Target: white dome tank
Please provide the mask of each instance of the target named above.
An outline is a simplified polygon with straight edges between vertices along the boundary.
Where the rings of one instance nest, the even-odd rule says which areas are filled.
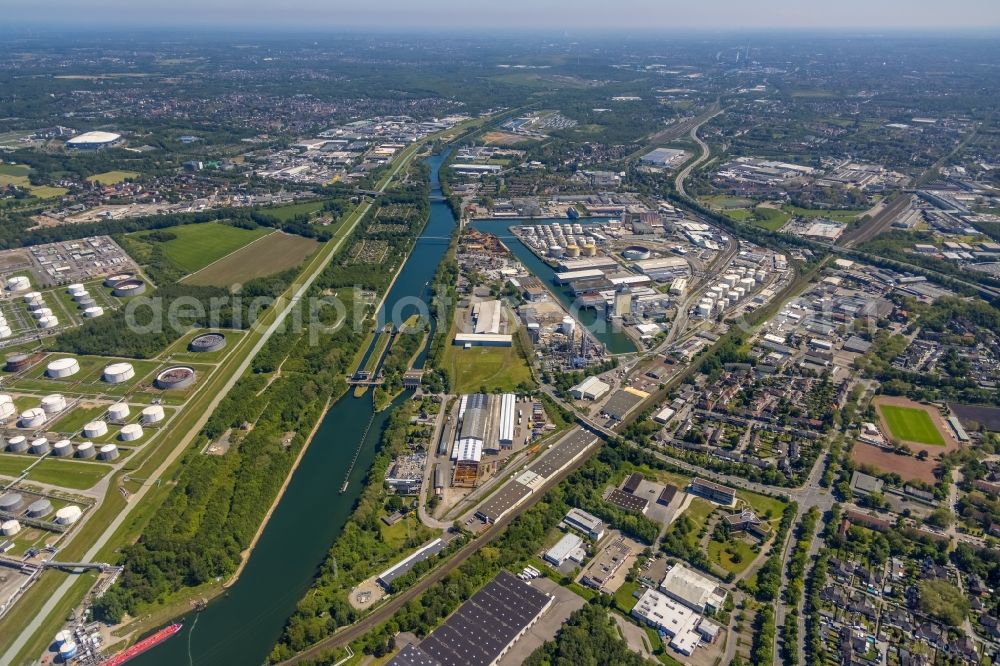
[[[111,419],[117,421],[121,421],[127,418],[130,413],[130,409],[127,403],[119,402],[110,406],[108,410],[108,414]]]
[[[73,455],[73,449],[70,440],[65,439],[54,442],[53,447],[52,454],[57,457],[68,457]]]
[[[55,515],[55,523],[63,525],[68,525],[76,522],[82,514],[81,509],[75,505],[68,505],[58,510]]]
[[[92,442],[86,441],[80,444],[77,448],[76,455],[79,458],[92,458],[97,454]]]
[[[42,307],[37,309],[32,312],[32,316],[37,320],[42,320],[43,318],[52,317],[53,313],[51,309],[47,307]]]
[[[103,372],[103,377],[104,381],[114,384],[122,383],[131,379],[136,375],[133,367],[130,363],[122,362],[107,365]]]
[[[14,416],[16,412],[16,407],[9,396],[0,396],[1,397],[7,397],[6,401],[0,400],[0,420],[7,420]]]
[[[568,336],[572,336],[575,329],[575,320],[571,317],[568,316],[563,318],[561,326],[563,333]]]
[[[64,396],[60,394],[53,394],[44,397],[41,401],[41,408],[45,413],[50,415],[58,413],[66,408],[67,404]]]
[[[68,285],[67,290],[69,294],[74,296],[82,293],[86,293],[86,289],[84,285],[79,283],[76,283]]]
[[[23,299],[25,303],[30,304],[28,305],[44,302],[41,292],[33,291],[24,295]]]
[[[163,407],[159,405],[153,405],[143,409],[141,413],[141,422],[147,424],[153,424],[162,421],[165,417],[165,413]]]
[[[47,416],[45,412],[40,408],[31,408],[21,413],[20,418],[21,427],[28,428],[34,428],[40,426],[45,423]]]
[[[96,318],[102,316],[104,313],[104,309],[99,306],[91,306],[84,309],[83,313],[84,317],[91,318]]]
[[[37,322],[39,327],[43,329],[51,329],[57,327],[59,323],[57,316],[50,316],[48,317],[44,317]]]
[[[55,643],[60,646],[67,642],[72,640],[73,634],[68,630],[61,630],[56,634],[55,639]]]
[[[128,424],[121,429],[119,436],[122,441],[134,441],[139,439],[144,435],[142,427],[138,424]]]
[[[25,276],[14,276],[7,279],[6,284],[7,289],[12,292],[18,292],[26,290],[30,288],[30,280]]]
[[[26,437],[22,435],[16,435],[7,439],[7,450],[13,453],[25,453],[28,449],[28,442]]]
[[[20,523],[16,520],[7,520],[0,524],[0,532],[4,536],[12,536],[17,534],[21,529]]]
[[[92,438],[100,437],[108,433],[107,423],[102,420],[97,420],[85,424],[83,428],[83,433],[85,437]]]
[[[79,361],[75,358],[66,357],[54,360],[47,364],[46,373],[50,378],[62,378],[71,376],[79,372],[80,368]]]
[[[49,453],[51,449],[48,438],[40,437],[31,441],[30,449],[31,453],[37,455],[44,455]]]
[[[98,456],[100,460],[110,461],[116,459],[119,454],[117,446],[113,444],[107,444],[100,448]]]

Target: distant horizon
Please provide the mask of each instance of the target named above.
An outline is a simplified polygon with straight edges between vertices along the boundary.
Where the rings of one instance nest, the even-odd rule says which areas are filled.
[[[81,28],[92,26],[112,28],[188,29],[192,28],[281,31],[338,31],[411,32],[429,29],[460,30],[528,30],[532,32],[627,31],[670,31],[743,32],[766,31],[871,31],[876,33],[923,32],[1000,32],[1000,3],[977,0],[954,0],[945,8],[933,0],[850,0],[814,5],[796,0],[759,0],[753,4],[740,0],[719,0],[699,6],[672,0],[585,0],[536,2],[532,0],[508,0],[501,4],[481,4],[448,0],[423,0],[418,4],[404,0],[378,0],[365,6],[334,0],[287,0],[278,4],[270,0],[151,0],[142,4],[129,0],[38,0],[5,8],[4,29]]]

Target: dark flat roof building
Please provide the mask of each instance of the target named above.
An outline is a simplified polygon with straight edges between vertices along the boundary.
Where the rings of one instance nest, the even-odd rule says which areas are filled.
[[[645,514],[648,507],[648,500],[633,495],[616,488],[608,496],[607,501],[628,511],[633,511]]]
[[[644,477],[639,473],[632,473],[626,480],[622,488],[624,492],[631,494],[635,493]]]
[[[613,394],[606,404],[601,408],[601,413],[620,422],[633,408],[635,408],[644,398],[624,390],[620,390]]]
[[[464,603],[439,627],[432,632],[417,646],[409,646],[388,663],[393,666],[493,666],[553,603],[553,598],[522,581],[507,571],[502,571]]]

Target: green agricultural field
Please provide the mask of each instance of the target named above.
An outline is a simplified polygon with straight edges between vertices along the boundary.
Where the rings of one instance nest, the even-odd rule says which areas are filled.
[[[288,221],[297,216],[302,214],[311,215],[323,209],[325,201],[307,201],[288,205],[262,209],[260,212],[284,222]]]
[[[837,222],[846,223],[851,221],[866,212],[862,210],[838,210],[816,209],[808,209],[786,204],[782,209],[788,214],[810,219],[822,217],[830,219]]]
[[[474,393],[483,389],[489,393],[495,390],[512,391],[521,383],[532,381],[530,370],[522,358],[513,347],[473,347],[468,349],[448,344],[441,363],[451,378],[454,394]]]
[[[160,243],[167,259],[181,269],[190,273],[198,271],[256,240],[271,233],[272,229],[262,228],[250,230],[213,222],[209,223],[184,225],[170,228],[167,232],[176,235],[175,239]],[[148,233],[136,235],[137,239],[145,243],[152,243]]]
[[[946,442],[927,412],[923,409],[893,405],[880,405],[878,408],[893,437],[899,440],[937,446],[944,446]]]
[[[184,278],[183,283],[227,287],[234,284],[243,283],[254,278],[272,275],[299,266],[321,246],[317,241],[300,236],[281,232],[274,232],[267,237],[266,241],[248,244],[199,271]]]
[[[31,169],[29,166],[20,164],[12,164],[4,163],[0,165],[0,174],[11,176],[19,176],[26,177]]]
[[[115,170],[97,174],[86,177],[88,181],[98,183],[102,185],[112,185],[120,183],[128,179],[134,179],[140,176],[139,172]]]
[[[783,227],[790,217],[788,213],[782,210],[773,208],[758,206],[753,210],[754,223],[755,225],[769,230],[776,231]]]
[[[54,485],[65,488],[84,490],[92,487],[111,471],[111,467],[101,463],[65,460],[46,459],[33,466],[27,480]],[[19,475],[30,465],[38,460],[33,456],[0,455],[0,475],[14,477]]]

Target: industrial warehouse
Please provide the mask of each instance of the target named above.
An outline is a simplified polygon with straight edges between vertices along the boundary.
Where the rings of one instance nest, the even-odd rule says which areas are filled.
[[[464,603],[439,627],[432,632],[418,645],[409,645],[388,663],[394,666],[444,666],[455,664],[486,666],[496,664],[528,630],[553,604],[554,598],[520,580],[508,571],[502,571]]]
[[[531,419],[524,415],[532,404],[524,401],[518,402],[514,394],[504,394],[497,396],[482,394],[465,395],[459,399],[458,412],[459,427],[455,429],[451,447],[451,460],[453,464],[452,485],[462,487],[475,487],[482,479],[495,471],[499,457],[525,445],[532,437]],[[442,439],[442,447],[449,440]]]

